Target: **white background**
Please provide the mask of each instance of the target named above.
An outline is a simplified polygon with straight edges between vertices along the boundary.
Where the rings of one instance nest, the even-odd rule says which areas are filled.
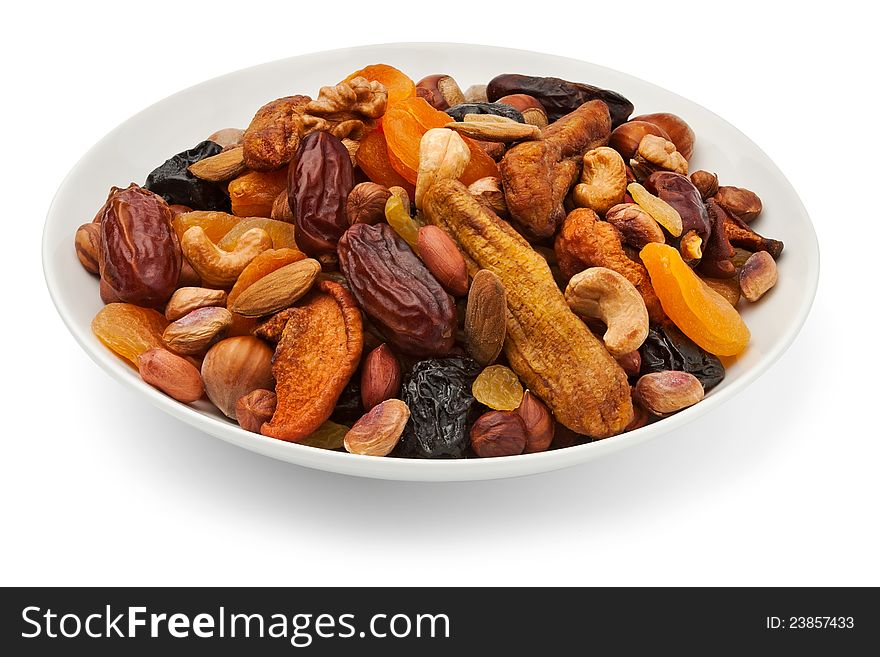
[[[0,208],[2,212],[2,383],[3,399],[0,584],[216,585],[641,584],[880,584],[878,513],[880,434],[874,424],[878,395],[877,302],[878,194],[877,11],[870,3],[836,2],[813,11],[807,3],[658,3],[502,3],[395,2],[265,3],[241,2],[58,3],[17,3],[4,10]],[[64,175],[96,140],[135,112],[175,91],[229,71],[274,59],[331,48],[402,40],[453,41],[525,48],[583,59],[627,72],[673,90],[720,114],[756,141],[791,179],[812,217],[820,240],[822,271],[818,297],[802,334],[781,361],[739,397],[674,434],[569,470],[517,480],[456,484],[409,484],[349,478],[302,469],[239,449],[184,426],[119,386],[93,364],[68,335],[49,299],[40,268],[40,239],[45,212]]]

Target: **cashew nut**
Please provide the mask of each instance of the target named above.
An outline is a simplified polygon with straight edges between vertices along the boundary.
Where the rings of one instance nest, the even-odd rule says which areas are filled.
[[[469,148],[462,138],[456,132],[443,128],[433,128],[425,132],[420,141],[419,158],[419,168],[414,199],[417,208],[421,208],[421,202],[424,194],[433,183],[442,179],[457,179],[463,172],[470,160],[470,152]]]
[[[648,313],[642,296],[632,284],[618,272],[602,267],[594,267],[585,270],[572,277],[565,291],[565,298],[571,310],[580,316],[600,319],[608,327],[602,339],[612,356],[618,357],[638,349],[647,337],[649,325]]]
[[[244,268],[259,254],[272,247],[273,243],[267,232],[260,228],[249,229],[240,236],[234,251],[225,251],[211,241],[201,226],[193,226],[186,231],[181,240],[181,248],[185,257],[197,272],[205,285],[228,289],[235,283]]]
[[[573,198],[577,206],[589,208],[601,215],[605,214],[609,209],[623,201],[626,190],[627,182],[625,163],[617,151],[608,147],[601,147],[588,151],[583,157],[583,166],[580,183],[575,186],[573,193]]]

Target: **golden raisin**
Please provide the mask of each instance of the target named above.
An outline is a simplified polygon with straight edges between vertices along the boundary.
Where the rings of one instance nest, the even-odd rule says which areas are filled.
[[[513,410],[520,406],[524,392],[523,388],[516,374],[506,366],[500,365],[493,365],[484,369],[478,376],[472,386],[472,393],[476,400],[494,410]]]
[[[298,443],[312,447],[331,450],[342,449],[344,442],[344,438],[350,429],[350,427],[327,420],[321,425],[311,434]]]
[[[396,233],[415,251],[418,238],[419,227],[409,214],[406,209],[402,200],[399,196],[393,195],[388,198],[385,207],[385,214],[387,222]]]
[[[108,347],[120,356],[129,360],[133,365],[137,366],[137,359],[139,355],[153,348],[164,347],[162,335],[169,322],[163,315],[155,310],[126,303],[110,303],[102,308],[92,321],[91,327],[94,334]]]

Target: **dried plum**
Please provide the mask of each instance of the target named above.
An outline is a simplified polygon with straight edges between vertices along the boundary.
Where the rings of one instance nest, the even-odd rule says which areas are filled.
[[[462,456],[468,445],[467,425],[471,409],[476,403],[471,392],[472,383],[480,371],[480,366],[471,358],[456,356],[447,358],[424,360],[416,363],[402,386],[402,397],[409,407],[411,415],[397,449],[401,455],[421,457]]]
[[[722,381],[725,375],[725,368],[717,357],[703,350],[678,330],[671,326],[662,327],[654,326],[649,329],[648,337],[640,348],[641,360],[641,374],[670,370],[689,372],[701,382],[705,391],[708,391]]]
[[[360,374],[355,374],[343,390],[337,402],[330,419],[337,423],[350,425],[357,421],[365,412],[362,401],[360,386]]]
[[[216,183],[200,179],[189,172],[188,167],[196,162],[221,152],[222,148],[219,144],[206,140],[187,150],[175,155],[151,172],[146,179],[145,188],[161,196],[170,204],[184,205],[196,210],[204,210],[230,212],[230,198],[225,190],[225,183]]]
[[[455,121],[462,122],[466,114],[486,114],[500,116],[514,120],[520,123],[525,123],[523,115],[517,110],[509,105],[501,103],[463,103],[445,110],[445,113],[452,117]]]

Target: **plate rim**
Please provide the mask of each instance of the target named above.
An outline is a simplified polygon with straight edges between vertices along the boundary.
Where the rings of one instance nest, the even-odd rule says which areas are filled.
[[[244,67],[181,89],[149,105],[122,121],[85,151],[60,182],[48,208],[41,239],[42,269],[50,297],[65,326],[89,358],[115,380],[145,396],[154,406],[200,431],[243,448],[290,463],[336,473],[371,478],[430,482],[443,481],[487,480],[535,474],[574,466],[676,430],[733,398],[770,369],[790,347],[804,326],[815,299],[821,267],[821,256],[814,224],[800,196],[784,173],[761,147],[735,126],[713,111],[675,92],[627,73],[581,59],[524,49],[451,42],[385,42],[301,54]],[[60,215],[58,199],[72,177],[92,154],[112,139],[126,124],[177,96],[249,71],[311,57],[406,48],[430,50],[460,48],[545,57],[598,68],[626,80],[670,94],[704,111],[736,133],[737,137],[759,153],[789,189],[808,228],[809,253],[803,253],[807,261],[809,278],[802,281],[802,294],[797,310],[785,331],[757,364],[744,371],[717,395],[710,394],[699,404],[640,429],[597,441],[551,451],[485,459],[425,459],[364,456],[310,447],[278,440],[247,431],[228,421],[207,415],[188,405],[177,402],[134,376],[125,376],[120,369],[128,367],[89,332],[89,341],[66,310],[67,301],[60,295],[49,242],[55,217]]]

